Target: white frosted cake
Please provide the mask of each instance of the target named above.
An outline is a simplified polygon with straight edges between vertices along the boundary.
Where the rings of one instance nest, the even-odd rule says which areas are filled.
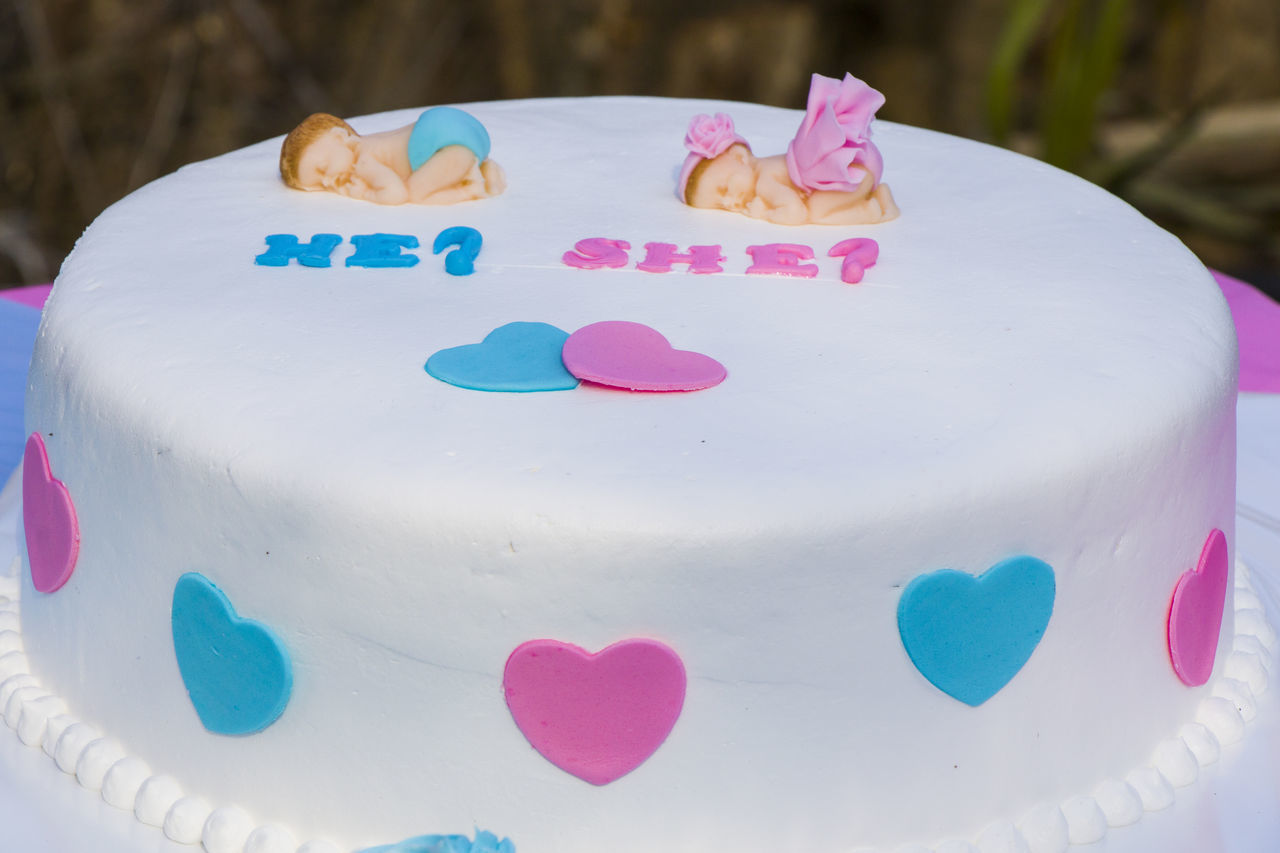
[[[427,834],[490,831],[525,853],[885,850],[959,837],[988,850],[1046,850],[1137,817],[1156,748],[1203,760],[1215,744],[1212,728],[1197,723],[1231,649],[1230,564],[1234,514],[1235,340],[1226,304],[1205,269],[1177,240],[1107,193],[1061,171],[992,147],[886,122],[874,126],[900,216],[881,225],[792,227],[683,205],[674,197],[685,129],[694,113],[728,112],[757,152],[784,151],[802,113],[751,105],[638,97],[473,104],[508,180],[500,196],[450,206],[382,205],[287,188],[278,178],[279,139],[184,168],[115,204],[87,231],[63,266],[41,328],[27,391],[28,552],[20,601],[23,642],[0,661],[30,739],[65,758],[111,801],[212,850],[358,850]],[[701,375],[687,390],[632,391],[606,385],[613,358],[654,377]],[[523,394],[503,390],[460,349],[505,328],[487,368],[520,372]],[[879,256],[850,284],[830,248],[852,238],[875,240]],[[453,276],[432,243],[453,226],[452,237],[475,270]],[[408,111],[351,120],[362,134],[414,121]],[[590,367],[558,375],[560,346]]]

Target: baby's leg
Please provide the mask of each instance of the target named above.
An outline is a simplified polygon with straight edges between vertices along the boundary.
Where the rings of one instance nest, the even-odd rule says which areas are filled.
[[[505,174],[501,166],[489,158],[480,164],[480,170],[484,179],[484,188],[487,196],[495,196],[501,194],[506,188]]]
[[[888,221],[897,217],[900,212],[887,184],[881,183],[876,188],[874,195],[882,209],[882,214],[879,221]]]

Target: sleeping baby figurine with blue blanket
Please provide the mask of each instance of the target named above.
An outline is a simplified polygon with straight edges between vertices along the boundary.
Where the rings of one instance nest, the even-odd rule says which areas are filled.
[[[483,125],[469,113],[452,107],[435,107],[424,112],[414,124],[388,131],[361,135],[339,117],[323,113],[312,114],[289,133],[283,142],[280,159],[281,176],[289,187],[305,190],[326,190],[353,198],[391,205],[404,203],[447,204],[496,196],[505,189],[505,177],[500,165],[489,159],[490,139]]]

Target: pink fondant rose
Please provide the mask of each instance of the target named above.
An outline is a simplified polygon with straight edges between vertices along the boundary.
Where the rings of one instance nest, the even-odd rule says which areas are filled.
[[[870,124],[876,112],[885,101],[883,95],[847,72],[843,81],[813,74],[805,116],[795,137],[788,147],[786,158],[789,176],[797,186],[809,191],[825,190],[854,192],[868,173],[875,184],[880,181],[883,169],[882,155],[870,140]]]
[[[736,133],[731,117],[723,113],[718,113],[713,116],[702,114],[696,116],[692,119],[684,141],[686,149],[702,158],[711,159],[722,153],[736,142],[745,142]]]

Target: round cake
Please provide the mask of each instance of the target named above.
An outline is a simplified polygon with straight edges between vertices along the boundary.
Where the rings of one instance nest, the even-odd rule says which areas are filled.
[[[508,181],[502,194],[453,206],[383,205],[285,187],[278,174],[279,139],[184,168],[115,204],[92,225],[65,262],[44,316],[27,389],[27,543],[21,621],[31,676],[113,745],[107,775],[127,755],[168,780],[152,813],[240,805],[254,820],[349,851],[435,833],[493,832],[525,853],[891,849],[904,843],[1053,834],[1067,803],[1150,763],[1153,750],[1193,720],[1229,650],[1235,461],[1235,341],[1227,306],[1206,270],[1180,243],[1119,200],[1074,176],[994,147],[885,122],[873,128],[900,216],[868,226],[789,226],[685,206],[675,195],[685,129],[694,113],[729,113],[757,153],[785,151],[802,113],[754,105],[645,98],[594,98],[472,104]],[[417,110],[351,120],[361,134],[410,124]]]

